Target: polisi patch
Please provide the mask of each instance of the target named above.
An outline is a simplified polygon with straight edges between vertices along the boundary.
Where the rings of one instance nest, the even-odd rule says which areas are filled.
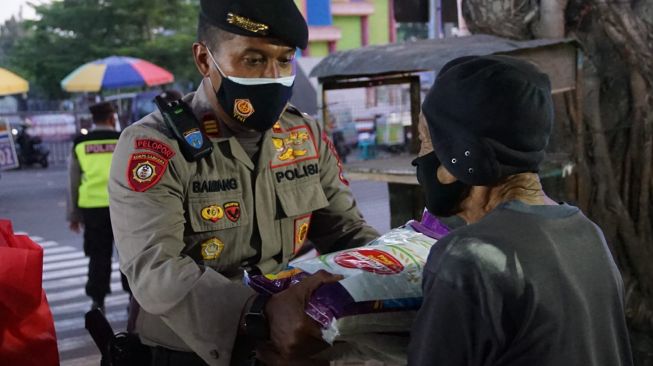
[[[201,255],[204,260],[214,260],[218,259],[224,248],[224,244],[221,240],[216,237],[209,239],[201,244]]]
[[[113,153],[115,149],[116,145],[115,143],[100,143],[96,144],[89,144],[85,146],[85,152],[86,154],[107,153]]]
[[[224,211],[222,207],[218,205],[212,205],[202,209],[201,214],[202,218],[205,220],[210,221],[214,223],[217,222],[224,217]]]
[[[135,142],[135,148],[138,149],[147,150],[155,152],[159,154],[167,159],[170,159],[175,156],[176,152],[168,145],[160,141],[152,139],[137,139]]]
[[[228,219],[233,222],[237,222],[240,219],[241,215],[240,203],[236,202],[228,202],[224,204],[224,209],[227,219]]]
[[[301,248],[306,241],[310,225],[312,214],[308,214],[297,218],[294,221],[293,249],[293,254],[297,253]]]
[[[275,172],[275,176],[278,183],[280,183],[285,180],[291,181],[319,174],[319,166],[316,162],[312,164],[306,164],[302,166],[296,166],[288,169],[284,171],[283,170]]]
[[[192,182],[192,191],[195,193],[211,193],[216,192],[229,191],[238,189],[238,182],[234,177],[229,179],[211,180],[200,181],[196,181]]]
[[[168,160],[156,154],[148,153],[133,153],[130,158],[127,169],[127,179],[130,186],[135,192],[144,192],[159,182],[167,168]]]

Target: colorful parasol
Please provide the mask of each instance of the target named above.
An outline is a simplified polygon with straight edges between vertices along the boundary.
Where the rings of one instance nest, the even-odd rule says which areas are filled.
[[[152,86],[170,83],[174,81],[174,76],[166,70],[145,60],[128,57],[113,56],[106,58],[90,62],[79,67],[61,81],[61,85],[64,90],[70,92],[98,92],[103,89],[110,89],[145,86]]]
[[[0,96],[10,95],[15,94],[25,93],[29,91],[29,85],[27,81],[15,74],[5,69],[0,68]]]

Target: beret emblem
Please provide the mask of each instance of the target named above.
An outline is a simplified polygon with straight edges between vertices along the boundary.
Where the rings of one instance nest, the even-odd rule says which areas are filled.
[[[269,26],[265,24],[257,22],[248,18],[231,13],[227,13],[227,19],[226,19],[228,23],[236,26],[248,31],[262,35],[268,35]]]

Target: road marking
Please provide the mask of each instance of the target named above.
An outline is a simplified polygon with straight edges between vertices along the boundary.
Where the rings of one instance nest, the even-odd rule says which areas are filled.
[[[67,245],[61,245],[55,241],[47,240],[37,236],[29,237],[44,248],[43,267],[43,280],[42,285],[47,297],[54,320],[62,366],[94,366],[99,364],[99,353],[92,339],[85,328],[84,314],[90,309],[91,301],[86,295],[85,287],[87,278],[89,260],[79,248]],[[105,306],[106,316],[115,331],[123,331],[126,325],[129,296],[122,289],[118,262],[112,261],[111,286],[112,293],[105,298]],[[76,359],[64,359],[68,353]]]

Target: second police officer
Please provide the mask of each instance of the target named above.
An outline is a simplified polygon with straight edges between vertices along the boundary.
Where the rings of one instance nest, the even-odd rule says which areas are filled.
[[[294,287],[270,298],[257,295],[242,283],[243,273],[273,273],[283,268],[308,239],[323,253],[362,245],[378,237],[378,233],[365,223],[352,196],[334,148],[321,126],[289,104],[295,75],[294,57],[298,48],[306,48],[308,40],[307,24],[293,0],[201,0],[197,41],[193,46],[194,60],[203,80],[197,91],[183,98],[198,121],[201,129],[184,135],[188,143],[201,145],[207,137],[213,150],[210,155],[196,161],[187,160],[179,147],[185,143],[174,136],[157,111],[123,132],[115,152],[109,185],[111,216],[123,271],[141,308],[136,318],[136,330],[144,344],[152,347],[153,364],[229,365],[236,356],[234,349],[244,339],[257,339],[258,356],[270,364],[289,364],[294,359],[309,356],[324,347],[318,326],[304,314],[304,306],[310,292],[322,284],[339,279],[326,273],[315,274]]]

